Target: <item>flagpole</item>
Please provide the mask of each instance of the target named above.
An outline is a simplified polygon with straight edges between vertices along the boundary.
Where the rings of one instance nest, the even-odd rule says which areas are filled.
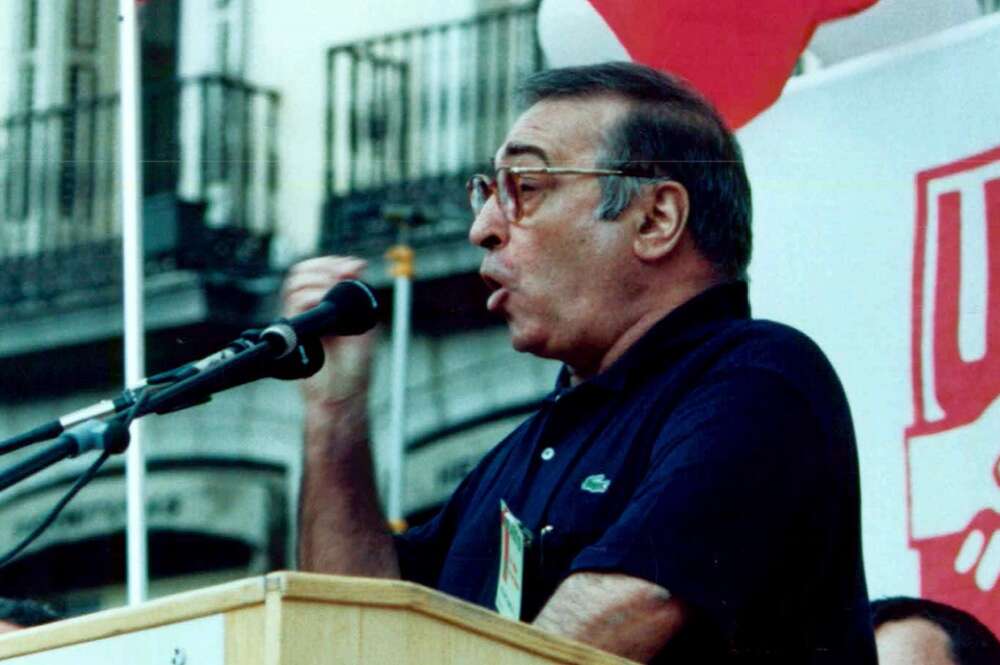
[[[141,137],[140,74],[138,9],[143,0],[119,0],[120,126],[120,156],[122,203],[122,223],[124,347],[125,386],[139,385],[145,373],[145,357],[143,307],[144,279],[143,271]],[[127,583],[129,604],[141,603],[146,599],[148,586],[147,545],[145,510],[145,463],[142,446],[141,421],[137,420],[130,425],[131,440],[126,459],[127,513],[126,537],[127,545]]]
[[[411,296],[414,252],[407,243],[407,224],[405,220],[400,222],[399,243],[388,250],[386,256],[390,261],[390,273],[394,280],[392,335],[392,373],[390,399],[390,413],[388,463],[388,487],[386,505],[386,514],[391,530],[402,533],[406,528],[402,505],[402,497],[404,488],[405,452],[406,393],[411,311]]]

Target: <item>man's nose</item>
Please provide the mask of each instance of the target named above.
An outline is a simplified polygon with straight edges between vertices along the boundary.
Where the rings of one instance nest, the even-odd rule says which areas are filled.
[[[474,220],[469,232],[469,241],[474,245],[489,250],[495,249],[503,245],[507,239],[507,224],[495,195],[489,198]]]

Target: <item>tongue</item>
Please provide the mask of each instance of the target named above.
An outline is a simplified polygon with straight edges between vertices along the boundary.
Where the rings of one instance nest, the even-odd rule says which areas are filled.
[[[507,297],[509,293],[506,288],[501,287],[491,293],[487,300],[486,307],[488,311],[495,312],[500,308]]]

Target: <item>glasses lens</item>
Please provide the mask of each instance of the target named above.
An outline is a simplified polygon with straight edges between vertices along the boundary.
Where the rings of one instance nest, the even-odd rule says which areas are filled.
[[[469,180],[466,185],[469,198],[470,206],[475,215],[479,214],[491,195],[493,187],[488,176],[481,174],[475,174]]]
[[[510,173],[508,169],[500,169],[497,173],[497,188],[501,209],[506,219],[510,223],[515,223],[521,220],[521,203],[519,179],[518,175]]]

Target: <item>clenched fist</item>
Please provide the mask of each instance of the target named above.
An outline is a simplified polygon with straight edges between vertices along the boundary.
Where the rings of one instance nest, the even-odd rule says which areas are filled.
[[[374,331],[356,336],[329,336],[321,339],[326,361],[321,371],[299,383],[307,406],[334,406],[346,400],[365,397],[368,388],[372,353],[375,336]],[[283,314],[287,317],[295,316],[318,305],[328,290],[338,282],[349,279],[359,279],[366,266],[365,261],[352,257],[329,256],[306,260],[292,267],[282,287]]]

